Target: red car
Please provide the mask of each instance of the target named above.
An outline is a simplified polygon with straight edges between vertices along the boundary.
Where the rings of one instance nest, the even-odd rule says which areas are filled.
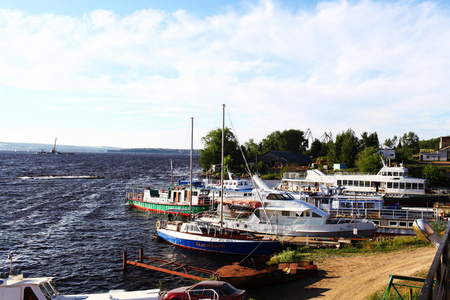
[[[195,300],[200,299],[223,300],[248,300],[249,298],[246,291],[244,290],[237,289],[229,283],[222,281],[203,281],[198,284],[186,287],[181,287],[170,291],[164,296],[164,300]]]

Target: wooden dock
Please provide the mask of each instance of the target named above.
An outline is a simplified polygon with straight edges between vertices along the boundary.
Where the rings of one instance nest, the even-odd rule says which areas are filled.
[[[214,271],[178,263],[172,261],[168,261],[160,259],[144,256],[143,250],[141,247],[139,250],[139,257],[138,261],[134,261],[128,260],[128,256],[127,252],[123,252],[123,270],[126,271],[128,266],[139,267],[183,277],[199,281],[208,280],[213,275]],[[192,272],[197,275],[190,274],[187,272]]]

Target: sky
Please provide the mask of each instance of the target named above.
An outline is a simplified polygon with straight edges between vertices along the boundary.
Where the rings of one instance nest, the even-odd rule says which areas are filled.
[[[231,128],[241,145],[252,139],[258,144],[272,132],[294,129],[312,133],[309,137],[321,140],[326,133],[335,137],[351,128],[359,138],[363,132],[378,134],[380,142],[413,131],[422,140],[450,135],[450,1],[315,1],[273,0],[193,1],[45,0],[0,0],[0,142],[52,143],[57,136],[59,145],[104,146],[127,148],[165,148],[186,149],[190,147],[191,121],[193,117],[194,148],[203,148],[202,138],[209,132],[222,126],[222,111],[225,103],[225,125]]]

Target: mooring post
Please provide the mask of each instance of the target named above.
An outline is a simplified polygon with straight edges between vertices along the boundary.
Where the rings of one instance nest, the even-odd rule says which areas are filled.
[[[144,252],[143,254],[143,248],[140,248],[139,251],[139,262],[142,263],[143,261]]]
[[[123,271],[126,271],[127,269],[127,252],[123,252]]]

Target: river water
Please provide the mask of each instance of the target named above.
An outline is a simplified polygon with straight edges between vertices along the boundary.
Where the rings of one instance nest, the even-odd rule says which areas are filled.
[[[98,153],[77,153],[73,155],[50,155],[3,152],[0,156],[0,267],[9,267],[7,256],[11,250],[14,254],[14,265],[31,277],[50,276],[63,294],[105,292],[112,289],[139,290],[162,287],[168,289],[193,284],[192,280],[140,268],[129,269],[125,274],[122,270],[122,255],[125,250],[130,260],[137,260],[139,248],[143,248],[145,255],[162,259],[180,262],[212,270],[239,259],[225,255],[212,254],[181,249],[155,239],[155,222],[162,216],[129,208],[124,201],[126,190],[131,185],[149,185],[160,188],[171,183],[170,163],[172,159],[175,179],[189,176],[189,156],[183,155],[120,154]],[[36,177],[45,175],[64,176],[77,176],[96,175],[104,178],[98,179],[21,179],[21,177]],[[200,169],[194,159],[194,177],[199,175]]]

